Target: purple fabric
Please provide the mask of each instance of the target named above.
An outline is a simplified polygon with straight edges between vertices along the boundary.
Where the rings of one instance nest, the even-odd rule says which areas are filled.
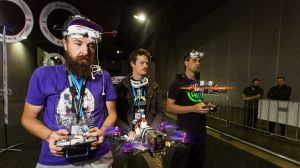
[[[67,107],[68,103],[68,96],[69,92],[66,71],[63,65],[55,66],[40,67],[36,69],[32,76],[28,90],[26,102],[33,105],[44,106],[43,117],[43,122],[50,130],[57,130],[65,127],[66,122],[60,122],[64,119],[73,117]],[[101,127],[105,119],[105,101],[111,101],[115,100],[116,96],[113,85],[111,81],[111,78],[108,72],[104,71],[105,87],[106,96],[102,96],[102,90],[103,86],[102,81],[102,75],[97,75],[95,80],[87,80],[86,92],[87,99],[83,101],[87,104],[84,111],[89,111],[91,112],[89,116],[94,126]],[[66,165],[71,163],[69,162],[76,162],[84,160],[91,160],[99,158],[110,150],[110,146],[107,137],[98,150],[90,152],[88,156],[84,158],[77,158],[74,160],[68,160],[64,157],[58,157],[53,155],[49,150],[48,141],[42,141],[42,147],[38,163],[46,165]]]

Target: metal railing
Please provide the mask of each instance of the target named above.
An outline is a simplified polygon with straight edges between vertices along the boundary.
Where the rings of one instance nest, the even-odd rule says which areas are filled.
[[[300,103],[292,101],[281,101],[265,99],[261,99],[255,103],[245,104],[245,101],[242,100],[240,96],[233,96],[226,93],[224,94],[206,94],[204,97],[206,102],[212,102],[218,106],[218,113],[207,113],[208,126],[221,131],[227,134],[231,135],[260,147],[277,154],[278,155],[286,156],[290,162],[294,160],[294,163],[298,164],[300,160],[300,140],[298,130],[299,132],[300,120]],[[270,123],[274,123],[274,133],[270,128]],[[280,127],[285,130],[283,132]]]

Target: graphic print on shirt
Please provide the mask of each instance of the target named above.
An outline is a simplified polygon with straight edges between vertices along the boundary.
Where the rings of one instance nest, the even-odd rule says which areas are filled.
[[[73,125],[77,123],[77,117],[75,113],[73,112],[72,111],[72,96],[69,88],[67,88],[61,93],[57,108],[57,123],[59,127],[62,127],[69,128]],[[95,103],[93,95],[91,93],[87,87],[85,90],[85,93],[83,97],[83,102],[82,107],[84,112],[84,116],[90,123],[91,125],[93,122],[91,116],[92,111],[94,111],[95,107]]]
[[[203,92],[201,92],[193,90],[190,90],[186,91],[188,97],[191,102],[197,103],[201,103],[203,99]]]

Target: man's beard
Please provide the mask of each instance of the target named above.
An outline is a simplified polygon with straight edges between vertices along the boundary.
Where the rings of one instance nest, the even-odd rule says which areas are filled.
[[[65,53],[66,65],[69,70],[76,76],[81,78],[90,79],[91,77],[91,72],[90,65],[94,64],[93,63],[93,59],[87,60],[89,62],[85,63],[79,63],[79,59],[78,57],[76,58],[75,59],[69,56],[68,53]],[[88,57],[90,56],[85,56]]]

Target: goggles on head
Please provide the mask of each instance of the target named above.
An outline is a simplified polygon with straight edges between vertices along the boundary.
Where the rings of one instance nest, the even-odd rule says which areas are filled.
[[[67,20],[63,27],[63,31],[62,33],[63,37],[67,37],[67,36],[75,38],[79,38],[88,37],[91,41],[96,42],[100,42],[101,40],[101,33],[103,32],[103,28],[101,26],[85,17],[78,15],[74,15],[76,16],[72,16],[69,20]]]
[[[100,32],[99,32],[87,27],[79,25],[72,25],[68,27],[66,31],[64,31],[63,35],[64,37],[68,36],[74,38],[79,38],[88,37],[91,41],[96,42],[102,41],[101,40],[101,36]]]
[[[204,56],[204,52],[200,52],[195,50],[193,50],[189,53],[189,57],[187,58],[200,58],[200,59]]]
[[[133,80],[131,76],[130,83],[131,81],[131,86],[134,88],[140,88],[144,86],[148,85],[149,80],[147,79],[149,78],[145,77],[141,80],[137,81]]]

